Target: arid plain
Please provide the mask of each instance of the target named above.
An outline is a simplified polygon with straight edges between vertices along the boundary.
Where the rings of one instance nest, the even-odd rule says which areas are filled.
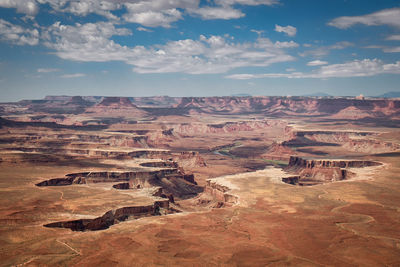
[[[400,100],[390,99],[287,97],[217,97],[195,98],[149,97],[138,98],[49,96],[42,100],[29,100],[0,104],[0,261],[2,266],[283,266],[400,266]]]

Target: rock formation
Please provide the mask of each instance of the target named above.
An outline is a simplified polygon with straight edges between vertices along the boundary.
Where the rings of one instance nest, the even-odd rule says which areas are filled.
[[[303,185],[301,186],[319,184],[321,183],[338,181],[347,179],[352,176],[353,173],[348,168],[361,168],[381,165],[381,163],[367,160],[346,160],[324,159],[305,159],[300,157],[292,156],[289,161],[288,166],[284,169],[288,172],[296,174],[295,176],[282,177],[282,181],[286,183],[292,184]]]
[[[138,219],[143,217],[164,215],[176,212],[178,211],[174,209],[170,209],[169,204],[169,199],[164,201],[155,201],[152,205],[142,206],[132,206],[120,208],[115,210],[111,210],[107,212],[103,215],[94,219],[83,219],[68,221],[57,222],[51,223],[44,225],[45,227],[56,228],[68,228],[74,231],[84,231],[89,230],[93,231],[106,229],[113,225],[125,220],[130,219]]]
[[[147,116],[147,112],[139,108],[132,103],[129,98],[125,97],[104,97],[102,101],[94,106],[85,110],[86,113],[93,113],[102,114],[108,116],[114,116],[118,115],[125,116],[129,116],[135,118],[139,118]]]

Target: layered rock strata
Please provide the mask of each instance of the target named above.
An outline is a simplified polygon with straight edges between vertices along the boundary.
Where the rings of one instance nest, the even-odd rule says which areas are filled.
[[[162,201],[155,201],[152,205],[142,206],[135,206],[123,207],[115,210],[111,210],[107,212],[103,215],[99,217],[92,219],[83,219],[57,222],[51,223],[44,225],[45,227],[56,228],[68,228],[74,231],[84,231],[91,230],[89,231],[103,230],[108,228],[113,225],[128,219],[138,219],[144,217],[165,215],[177,212],[180,212],[175,209],[169,207],[169,200],[164,200]]]
[[[288,166],[284,169],[288,172],[296,174],[288,177],[283,177],[282,181],[288,184],[306,186],[349,179],[349,178],[355,174],[349,170],[352,168],[359,168],[376,166],[380,166],[382,163],[366,160],[346,160],[324,159],[305,159],[300,157],[292,156],[291,155]]]

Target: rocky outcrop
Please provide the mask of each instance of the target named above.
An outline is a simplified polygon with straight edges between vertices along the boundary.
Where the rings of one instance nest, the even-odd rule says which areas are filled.
[[[249,120],[251,121],[229,122],[218,124],[214,124],[192,123],[185,123],[177,125],[170,125],[174,130],[174,132],[182,136],[197,134],[223,134],[227,133],[253,131],[263,129],[279,128],[283,128],[286,126],[286,122],[273,120]]]
[[[284,169],[288,172],[297,174],[294,176],[283,177],[282,181],[289,184],[296,185],[306,186],[349,179],[354,174],[348,168],[358,168],[374,166],[378,166],[382,163],[366,160],[344,160],[322,159],[305,159],[300,157],[292,156],[289,161],[288,166]]]
[[[172,160],[177,162],[180,166],[185,167],[202,167],[206,166],[206,163],[203,157],[200,156],[199,152],[195,151],[185,151],[177,153],[172,153],[171,156],[172,156]]]
[[[84,112],[86,108],[94,105],[94,103],[89,101],[84,100],[81,96],[49,96],[44,99],[37,101],[21,101],[20,103],[27,106],[29,111],[33,113],[38,112],[54,114],[79,114]]]
[[[178,168],[178,164],[176,162],[172,161],[156,161],[154,162],[145,162],[140,164],[140,166],[147,167],[152,167],[163,168],[167,167],[174,168]]]
[[[294,152],[291,148],[280,143],[272,143],[274,144],[270,145],[265,153],[261,155],[262,158],[270,160],[275,160],[284,161],[288,160],[293,153]]]
[[[203,191],[202,187],[196,185],[193,174],[185,174],[182,169],[172,168],[167,168],[153,171],[148,171],[142,170],[126,172],[84,172],[67,174],[65,178],[53,178],[36,184],[36,186],[65,186],[75,184],[108,183],[120,183],[112,186],[117,189],[135,189],[157,187],[162,187],[164,193],[167,197],[170,194],[179,198],[184,199],[196,196],[199,193]]]
[[[171,115],[200,114],[262,114],[273,117],[310,116],[331,116],[336,119],[356,120],[360,119],[392,117],[397,119],[400,114],[400,99],[358,99],[349,97],[325,98],[290,96],[261,96],[253,97],[249,96],[243,97],[234,96],[216,97],[191,97],[175,98],[163,96],[159,97],[137,97],[133,98],[121,97],[82,97],[50,96],[42,100],[26,100],[18,102],[19,109],[23,107],[28,107],[30,111],[49,113],[80,113],[84,112],[110,114],[114,116],[119,115],[126,117],[142,117],[151,114],[156,116]],[[133,105],[132,99],[137,105]]]
[[[68,221],[57,222],[44,225],[45,227],[56,228],[68,228],[74,231],[85,231],[89,230],[92,231],[103,230],[109,228],[110,226],[129,219],[138,219],[144,217],[165,215],[177,212],[179,212],[175,209],[170,209],[169,200],[164,200],[162,201],[155,201],[152,205],[142,206],[132,206],[120,208],[115,210],[111,210],[107,212],[103,215],[94,219],[83,219]]]
[[[380,153],[396,151],[400,149],[400,145],[395,143],[387,142],[378,139],[379,133],[371,132],[339,131],[317,131],[319,130],[311,131],[299,131],[288,128],[286,131],[287,141],[282,142],[282,145],[288,147],[322,146],[341,146],[351,151],[366,153]]]
[[[36,184],[36,186],[42,187],[43,186],[61,186],[72,185],[73,183],[77,184],[80,182],[76,181],[75,183],[75,177],[68,177],[66,178],[55,178],[44,181]],[[78,180],[83,182],[81,183],[85,183],[85,180],[83,179]]]
[[[128,97],[104,97],[102,101],[98,104],[97,103],[97,107],[104,107],[123,108],[127,108],[136,107],[131,101]]]
[[[263,113],[271,116],[306,115],[304,116],[315,115],[331,115],[336,114],[343,110],[353,107],[360,113],[369,111],[366,116],[375,117],[395,115],[399,113],[400,105],[400,100],[376,99],[335,98],[294,97],[276,97],[273,96],[269,97],[184,97],[176,107],[190,109],[198,113],[223,114],[238,114]],[[353,117],[349,117],[345,114],[346,118],[353,119]]]
[[[212,179],[209,180],[207,180],[207,183],[205,189],[205,193],[206,193],[212,196],[217,202],[221,202],[225,204],[224,205],[228,204],[229,205],[233,205],[238,203],[238,197],[228,192],[232,189],[224,185],[219,184],[217,181],[213,181]]]
[[[128,183],[119,183],[114,185],[113,184],[113,188],[123,190],[131,189],[130,184]]]
[[[283,176],[282,181],[288,184],[297,185],[299,183],[300,177],[301,176],[290,176],[288,177],[284,177]]]
[[[109,116],[117,116],[115,115],[134,117],[134,118],[141,117],[145,117],[148,113],[142,109],[141,109],[134,105],[128,97],[104,97],[102,101],[94,106],[86,109],[85,113],[94,113],[101,114]]]
[[[304,168],[314,168],[318,167],[323,168],[333,167],[344,168],[358,168],[370,166],[378,166],[382,164],[374,161],[364,160],[345,160],[323,159],[305,159],[300,157],[292,156],[289,160],[288,169],[299,168],[303,169]]]

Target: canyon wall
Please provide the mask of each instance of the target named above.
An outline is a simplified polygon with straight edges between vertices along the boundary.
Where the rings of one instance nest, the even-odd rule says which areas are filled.
[[[290,156],[289,163],[285,170],[290,173],[295,174],[287,177],[283,177],[282,181],[289,184],[294,184],[303,186],[321,184],[319,183],[331,182],[349,179],[355,174],[349,170],[352,168],[359,168],[377,166],[383,165],[382,163],[368,160],[351,160],[329,159],[307,159],[295,156]]]

